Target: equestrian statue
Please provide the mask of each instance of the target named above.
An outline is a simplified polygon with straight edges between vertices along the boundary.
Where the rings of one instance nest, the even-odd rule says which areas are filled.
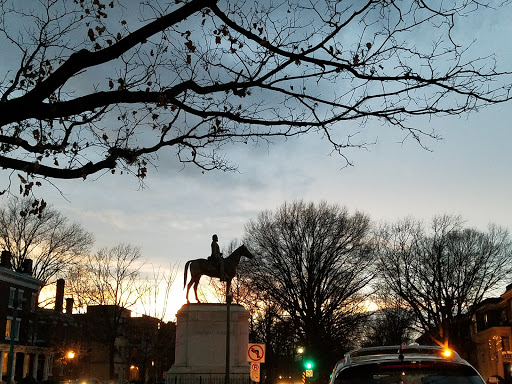
[[[196,301],[200,303],[197,293],[197,289],[200,279],[203,275],[218,278],[222,281],[226,281],[226,295],[230,292],[232,280],[236,275],[238,265],[242,256],[252,259],[254,257],[245,245],[241,245],[226,258],[222,258],[217,242],[218,240],[217,235],[212,235],[212,255],[206,259],[200,259],[190,260],[185,264],[184,275],[184,288],[187,287],[186,294],[187,303],[190,303],[188,296],[190,288],[194,285],[194,290]],[[189,268],[191,277],[187,286],[187,275]]]

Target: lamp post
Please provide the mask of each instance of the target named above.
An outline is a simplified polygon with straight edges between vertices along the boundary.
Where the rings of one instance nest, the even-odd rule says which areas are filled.
[[[226,305],[227,309],[226,332],[226,363],[225,380],[225,384],[229,384],[230,380],[230,306],[232,302],[233,298],[232,294],[228,292],[226,292]]]
[[[74,378],[74,360],[77,355],[74,350],[68,350],[65,355],[65,359],[68,361],[64,361],[64,359],[61,360],[62,363],[65,363],[65,366],[63,366],[63,370],[65,368],[64,374],[65,374],[68,379],[70,379]]]
[[[7,375],[6,384],[11,384],[12,380],[13,373],[14,353],[14,344],[16,336],[18,332],[17,323],[18,305],[19,305],[26,301],[22,298],[18,299],[15,298],[13,301],[13,318],[11,322],[10,349],[9,347],[8,360]]]
[[[14,355],[14,342],[17,326],[16,328],[17,322],[17,312],[15,308],[14,313],[13,319],[11,322],[11,332],[10,345],[8,357],[7,375],[6,384],[11,384],[13,374],[12,367],[13,369]]]
[[[298,371],[299,379],[302,383],[303,368],[302,367],[304,354],[305,352],[305,347],[301,346],[298,346],[296,350],[297,356],[296,360],[298,361],[299,369]]]

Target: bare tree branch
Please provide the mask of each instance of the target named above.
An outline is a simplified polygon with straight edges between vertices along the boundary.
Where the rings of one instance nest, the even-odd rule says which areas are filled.
[[[274,138],[321,132],[333,149],[347,163],[346,148],[365,148],[374,141],[357,141],[356,133],[342,123],[352,120],[361,121],[361,129],[374,119],[396,127],[425,147],[425,140],[439,138],[436,130],[409,122],[419,115],[459,115],[485,106],[510,100],[510,72],[498,69],[494,56],[473,54],[469,46],[458,43],[454,32],[467,15],[487,9],[487,4],[472,0],[431,5],[418,0],[349,2],[341,4],[318,0],[307,3],[296,0],[274,4],[224,0],[195,0],[168,5],[153,2],[137,8],[141,20],[125,20],[114,1],[107,5],[97,1],[31,3],[30,11],[13,1],[3,0],[0,9],[0,37],[17,51],[16,60],[0,67],[0,167],[25,173],[24,178],[39,177],[62,179],[83,178],[101,172],[117,170],[145,178],[158,153],[169,150],[183,164],[191,163],[204,170],[233,170],[237,167],[229,162],[222,151],[223,144],[271,142]]]

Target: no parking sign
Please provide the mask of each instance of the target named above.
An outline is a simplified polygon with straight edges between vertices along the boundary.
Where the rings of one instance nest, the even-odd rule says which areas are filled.
[[[260,382],[260,363],[254,362],[251,363],[250,373],[250,377],[252,381],[256,382]]]

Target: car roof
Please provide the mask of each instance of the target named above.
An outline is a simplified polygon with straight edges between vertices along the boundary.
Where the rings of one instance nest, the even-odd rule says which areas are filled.
[[[400,346],[401,345],[360,348],[353,350],[345,354],[344,359],[340,360],[336,365],[334,371],[338,372],[346,367],[366,364],[386,362],[411,361],[428,361],[451,362],[466,365],[470,365],[466,361],[459,356],[455,351],[445,348],[437,346],[424,346],[416,345]],[[451,353],[449,357],[444,356],[443,353],[448,350]]]

